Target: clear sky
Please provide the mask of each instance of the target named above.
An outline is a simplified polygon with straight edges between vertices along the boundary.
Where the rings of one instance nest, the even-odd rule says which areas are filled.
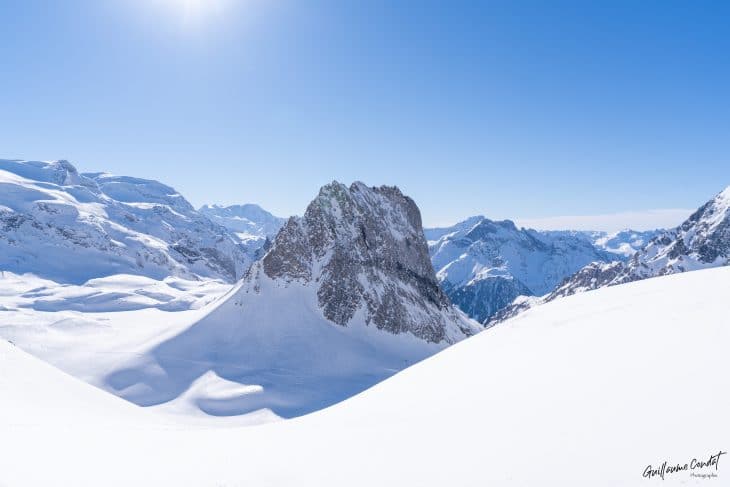
[[[418,202],[427,225],[449,224],[473,214],[533,221],[564,215],[640,214],[647,209],[693,209],[730,183],[730,2],[708,1],[546,1],[241,0],[0,0],[0,157],[45,160],[67,158],[84,171],[104,171],[161,180],[182,192],[194,204],[255,202],[280,215],[301,213],[321,185],[332,180],[398,185]]]

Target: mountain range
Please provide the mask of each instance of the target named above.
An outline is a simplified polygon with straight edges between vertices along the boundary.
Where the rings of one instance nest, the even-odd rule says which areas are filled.
[[[592,262],[564,280],[553,290],[542,297],[529,299],[522,297],[493,317],[492,323],[502,321],[534,306],[573,294],[659,276],[701,269],[730,265],[730,187],[728,187],[704,204],[685,221],[676,228],[661,232],[652,238],[645,246],[635,253],[626,262]]]
[[[80,174],[72,164],[63,160],[53,162],[0,160],[0,269],[18,273],[30,272],[58,282],[79,284],[91,279],[117,274],[132,274],[161,279],[171,275],[191,279],[209,278],[232,282],[240,279],[253,261],[266,236],[270,235],[277,220],[266,213],[256,232],[256,219],[250,220],[251,230],[263,238],[242,239],[236,232],[216,223],[203,213],[198,211],[176,190],[159,182],[137,178],[99,173]]]
[[[287,220],[283,218],[277,217],[255,204],[230,205],[229,206],[213,205],[204,205],[199,209],[200,213],[206,216],[214,222],[234,232],[240,240],[251,245],[255,243],[262,246],[265,239],[273,239]]]
[[[428,240],[431,258],[442,286],[453,302],[474,319],[484,323],[519,296],[541,296],[551,291],[555,286],[587,264],[594,262],[610,263],[623,260],[647,239],[655,235],[658,231],[638,232],[627,230],[615,233],[572,231],[541,231],[519,228],[510,220],[494,221],[482,216],[475,216],[448,228],[426,229],[425,233]]]
[[[262,258],[286,221],[253,204],[225,206],[205,205],[196,211],[178,191],[159,182],[104,173],[80,173],[67,161],[48,162],[0,160],[0,223],[4,231],[0,236],[0,268],[15,273],[29,272],[60,282],[80,284],[92,279],[119,274],[134,274],[158,280],[170,276],[192,279],[216,279],[233,283],[242,277],[255,260]],[[614,233],[518,229],[511,221],[493,221],[477,215],[451,227],[424,230],[431,259],[439,284],[450,300],[471,317],[483,323],[519,296],[539,296],[548,293],[559,283],[589,263],[609,264],[626,258],[659,231],[635,232],[630,230]]]
[[[173,333],[154,332],[160,325],[151,324],[123,342],[144,342],[126,361],[124,353],[108,351],[113,361],[97,360],[93,374],[86,368],[83,373],[102,388],[142,406],[181,407],[217,416],[270,413],[273,417],[291,417],[317,410],[366,389],[396,372],[482,330],[480,326],[454,307],[441,289],[431,264],[417,205],[395,187],[370,187],[358,182],[348,187],[335,181],[322,188],[301,217],[290,217],[262,257],[253,264],[241,280],[215,303],[188,316],[186,325]],[[25,345],[28,337],[21,329],[13,339]]]
[[[361,392],[380,381],[530,306],[580,291],[728,263],[730,189],[723,191],[678,227],[668,231],[615,233],[531,230],[476,215],[452,227],[424,230],[418,205],[396,187],[332,182],[321,188],[302,215],[282,220],[254,205],[194,207],[176,190],[159,182],[103,173],[80,173],[68,162],[1,161],[0,169],[0,335],[78,377],[137,404],[179,414],[210,417],[243,417],[241,421],[260,422],[309,413]]]

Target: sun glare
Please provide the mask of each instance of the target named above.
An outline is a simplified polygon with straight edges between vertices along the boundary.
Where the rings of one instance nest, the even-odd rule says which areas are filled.
[[[185,24],[194,24],[203,22],[212,18],[221,17],[232,0],[157,0],[157,4],[178,18]]]

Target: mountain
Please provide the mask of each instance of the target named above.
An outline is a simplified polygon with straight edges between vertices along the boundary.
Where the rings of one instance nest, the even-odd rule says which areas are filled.
[[[340,404],[298,419],[246,428],[233,427],[225,417],[216,425],[202,425],[187,415],[161,415],[159,410],[135,407],[77,380],[0,339],[0,426],[3,448],[2,482],[9,486],[137,486],[353,486],[502,486],[621,487],[723,485],[695,475],[728,476],[728,454],[722,455],[717,466],[668,473],[664,480],[642,476],[648,467],[702,460],[728,450],[730,389],[726,372],[730,367],[727,289],[730,285],[730,267],[656,278],[574,296],[536,308],[518,319],[465,340]]]
[[[581,235],[588,239],[593,245],[599,249],[616,254],[624,258],[628,258],[647,244],[650,240],[665,231],[661,229],[642,231],[637,231],[630,229],[625,229],[615,232],[593,231],[550,230],[548,231],[539,231],[540,234],[547,235],[565,235],[572,236]]]
[[[63,283],[81,283],[90,279],[123,273],[147,276],[158,280],[171,275],[189,279],[214,278],[232,282],[241,277],[253,259],[252,253],[227,229],[214,223],[195,209],[175,189],[155,181],[100,173],[81,174],[67,161],[42,162],[36,161],[0,160],[0,269],[18,273],[30,272]]]
[[[198,210],[213,221],[236,233],[243,242],[256,241],[264,242],[266,238],[272,239],[285,223],[287,219],[276,217],[256,204],[246,204],[229,206],[213,205],[205,205]]]
[[[621,256],[596,247],[589,236],[582,232],[570,231],[538,231],[527,229],[518,229],[511,220],[493,221],[481,216],[471,218],[452,227],[426,230],[432,262],[442,286],[454,304],[474,319],[483,322],[521,295],[541,295],[550,291],[557,284],[590,262],[597,261],[609,262],[619,260]]]
[[[629,229],[625,229],[619,231],[610,233],[604,232],[590,232],[594,245],[606,251],[622,255],[628,258],[645,246],[651,240],[666,230],[658,229],[643,231],[637,231]]]
[[[129,368],[112,372],[105,382],[110,390],[138,404],[153,405],[177,399],[203,377],[218,377],[230,382],[261,387],[259,392],[242,398],[226,409],[226,414],[241,414],[268,409],[285,418],[316,410],[362,390],[414,362],[482,330],[481,326],[453,307],[439,286],[429,256],[417,205],[393,186],[372,188],[357,182],[348,187],[335,182],[323,187],[301,217],[290,217],[262,259],[255,262],[241,281],[190,328],[153,348],[141,363],[137,358]]]
[[[505,309],[491,321],[494,323],[512,317],[530,307],[562,297],[577,293],[658,276],[727,265],[730,263],[730,186],[702,206],[677,228],[663,232],[653,238],[626,262],[599,263],[595,262],[584,267],[561,283],[550,293],[537,300],[527,301],[523,300]]]

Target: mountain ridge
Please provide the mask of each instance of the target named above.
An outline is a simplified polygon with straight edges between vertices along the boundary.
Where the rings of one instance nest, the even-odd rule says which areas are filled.
[[[621,255],[607,251],[596,246],[587,233],[576,231],[539,231],[517,227],[511,220],[495,221],[482,216],[475,216],[448,228],[426,230],[431,257],[440,283],[453,302],[476,320],[484,322],[519,295],[540,295],[549,291],[563,279],[590,262],[597,261],[609,262],[622,259]]]
[[[548,294],[533,300],[521,300],[505,308],[491,319],[492,324],[508,319],[534,306],[574,294],[659,276],[721,266],[730,265],[730,185],[701,206],[686,220],[675,228],[660,233],[652,239],[626,262],[600,263],[594,261],[567,278]]]
[[[183,196],[172,188],[156,181],[104,173],[79,173],[72,164],[64,160],[50,162],[11,160],[0,160],[0,239],[0,268],[20,273],[29,272],[61,282],[81,283],[89,279],[123,273],[143,275],[157,279],[172,275],[189,279],[214,278],[232,282],[241,277],[253,258],[251,251],[226,229],[197,212]]]

